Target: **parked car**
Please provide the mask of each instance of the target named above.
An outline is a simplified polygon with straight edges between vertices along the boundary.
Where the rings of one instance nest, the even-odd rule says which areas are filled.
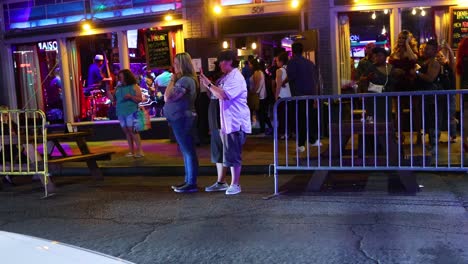
[[[102,264],[132,263],[121,259],[93,251],[55,241],[24,235],[2,231],[0,231],[0,248],[2,253],[1,263],[24,264],[36,263],[59,264],[85,263]]]

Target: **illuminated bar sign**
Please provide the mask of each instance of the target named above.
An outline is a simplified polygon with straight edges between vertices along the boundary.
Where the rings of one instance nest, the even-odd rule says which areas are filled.
[[[145,40],[146,44],[146,53],[147,65],[151,68],[160,68],[167,67],[171,66],[171,58],[169,42],[169,36],[168,32],[148,30],[146,34]]]
[[[451,21],[450,25],[451,29],[450,30],[450,40],[451,46],[455,49],[457,49],[459,43],[464,37],[468,37],[468,7],[464,8],[454,7],[450,9]]]
[[[58,50],[58,46],[57,41],[47,41],[43,42],[39,42],[38,45],[38,46],[40,50],[51,51],[56,51]]]

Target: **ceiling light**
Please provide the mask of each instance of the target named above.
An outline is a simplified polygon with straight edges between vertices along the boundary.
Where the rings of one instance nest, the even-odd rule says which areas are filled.
[[[82,29],[85,31],[89,31],[91,28],[91,26],[89,22],[85,22],[84,24],[83,22]]]
[[[172,21],[173,19],[172,15],[168,14],[163,18],[167,21]]]
[[[298,8],[299,6],[299,1],[298,0],[295,0],[291,1],[291,7],[294,8]]]
[[[216,5],[213,9],[214,13],[216,14],[220,14],[222,10],[220,6],[218,5]]]

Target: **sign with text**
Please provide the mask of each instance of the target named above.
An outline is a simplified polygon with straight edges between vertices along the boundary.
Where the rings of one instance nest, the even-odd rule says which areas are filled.
[[[468,37],[468,7],[463,8],[459,7],[451,7],[450,10],[451,21],[450,26],[450,42],[451,46],[455,49],[457,49],[459,43],[464,37]]]
[[[39,41],[38,46],[40,50],[53,51],[57,51],[58,49],[58,45],[57,41],[43,41],[45,42],[40,42]]]
[[[146,59],[148,67],[153,68],[166,68],[171,66],[171,60],[169,40],[169,36],[168,32],[154,31],[149,30],[146,34],[145,40],[146,44]]]

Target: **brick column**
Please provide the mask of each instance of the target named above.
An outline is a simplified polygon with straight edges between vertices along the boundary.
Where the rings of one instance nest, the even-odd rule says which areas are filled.
[[[209,9],[209,1],[203,0],[183,0],[184,18],[187,22],[184,29],[186,38],[205,38],[211,36],[209,19],[210,15],[207,13]]]
[[[332,86],[332,69],[331,65],[335,62],[332,59],[331,49],[330,30],[330,8],[328,0],[309,0],[309,4],[307,8],[308,16],[308,29],[319,29],[319,47],[318,58],[323,79],[324,83],[324,94],[332,94],[334,90]]]

